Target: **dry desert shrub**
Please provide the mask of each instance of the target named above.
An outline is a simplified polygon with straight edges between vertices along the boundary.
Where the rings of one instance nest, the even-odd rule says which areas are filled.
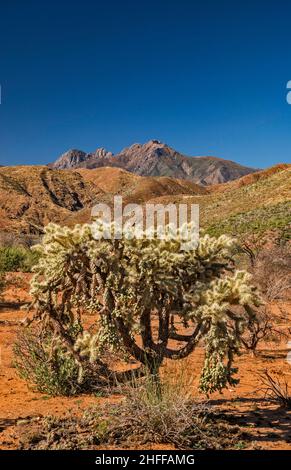
[[[254,355],[256,355],[258,346],[261,342],[278,344],[284,339],[288,338],[287,332],[280,326],[280,322],[282,319],[282,315],[275,314],[269,302],[257,309],[256,316],[250,322],[248,328],[241,339],[241,341],[246,350],[250,351]],[[282,305],[281,312],[283,315],[284,319],[287,314]]]
[[[87,364],[84,374],[80,379],[79,375],[79,370],[72,356],[68,355],[62,344],[54,337],[53,332],[45,331],[37,327],[24,327],[19,333],[16,341],[14,345],[14,365],[20,377],[27,381],[35,389],[43,393],[54,396],[62,395],[69,396],[98,389],[98,374],[94,367]],[[71,334],[78,334],[76,332]]]
[[[242,342],[246,349],[255,353],[259,342],[263,340],[266,342],[279,342],[287,335],[279,325],[282,320],[286,321],[288,314],[285,307],[285,302],[290,299],[291,291],[291,257],[290,244],[285,244],[281,246],[274,245],[261,247],[256,253],[252,260],[252,269],[253,279],[262,294],[264,304],[258,307],[255,317],[249,322],[249,327],[242,338]],[[280,313],[275,315],[272,306],[275,301]]]
[[[133,383],[119,389],[119,393],[123,394],[117,403],[105,401],[97,407],[88,409],[82,417],[68,415],[61,418],[51,416],[26,424],[19,429],[20,449],[48,449],[52,450],[65,449],[69,450],[78,449],[106,448],[110,447],[135,448],[140,445],[163,444],[169,444],[178,449],[220,449],[235,448],[241,441],[242,434],[238,426],[230,425],[219,416],[211,412],[210,408],[190,398],[177,386],[163,384],[163,394],[158,397],[152,383],[152,379],[148,378],[141,383]]]
[[[290,243],[280,246],[272,246],[268,248],[266,247],[261,250],[257,256],[254,264],[253,271],[254,279],[264,296],[267,302],[271,302],[277,300],[285,300],[290,299],[291,293],[291,250]]]
[[[259,376],[261,381],[262,387],[261,391],[264,391],[266,397],[279,404],[283,408],[291,409],[291,394],[288,383],[285,376],[281,380],[279,375],[275,376],[268,372],[268,370],[264,370]]]
[[[218,420],[213,414],[208,406],[197,401],[190,397],[189,388],[176,377],[176,383],[166,382],[161,383],[161,394],[156,394],[156,386],[153,382],[152,377],[148,376],[140,381],[125,385],[121,385],[119,391],[123,398],[118,403],[111,405],[109,409],[106,403],[88,414],[94,422],[98,421],[97,431],[98,439],[102,442],[110,442],[118,445],[123,444],[127,445],[152,443],[159,444],[171,444],[180,449],[216,449],[234,446],[238,438],[239,428],[230,426]]]

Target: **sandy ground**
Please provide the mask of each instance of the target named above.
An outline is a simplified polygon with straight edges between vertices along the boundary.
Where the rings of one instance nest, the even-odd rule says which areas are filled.
[[[0,345],[1,349],[0,376],[0,449],[14,449],[18,447],[18,430],[25,420],[49,415],[64,416],[68,414],[80,414],[89,406],[95,405],[101,400],[113,400],[92,395],[82,395],[74,397],[50,397],[29,389],[26,383],[18,377],[12,363],[13,357],[12,347],[22,321],[28,314],[19,309],[19,302],[25,302],[29,300],[28,291],[29,276],[18,273],[10,277],[9,284],[3,299],[7,304],[0,304]],[[235,365],[239,368],[240,384],[235,388],[229,388],[221,394],[217,393],[211,396],[210,404],[223,413],[231,417],[231,421],[247,432],[248,436],[238,447],[252,449],[291,449],[291,411],[280,409],[277,404],[273,403],[266,399],[260,387],[258,373],[264,369],[273,373],[284,374],[288,381],[291,389],[291,367],[287,362],[287,339],[278,344],[262,344],[256,357],[244,352],[237,360]],[[167,363],[162,367],[175,378],[182,375],[190,380],[192,394],[201,400],[207,399],[198,393],[198,376],[203,359],[203,348],[198,348],[191,357],[181,362]],[[284,309],[289,312],[289,319],[281,326],[291,336],[291,304],[284,304]],[[280,305],[274,305],[274,315],[279,311]],[[163,445],[164,449],[171,447]],[[148,449],[156,446],[147,446]]]

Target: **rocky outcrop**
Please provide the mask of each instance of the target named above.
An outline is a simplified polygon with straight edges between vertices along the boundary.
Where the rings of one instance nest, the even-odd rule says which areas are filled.
[[[48,165],[50,167],[56,169],[60,169],[85,168],[95,168],[100,166],[104,166],[103,163],[106,159],[111,158],[113,154],[109,152],[104,148],[97,148],[95,152],[91,153],[86,153],[80,150],[72,149],[68,151],[63,154],[53,163]]]

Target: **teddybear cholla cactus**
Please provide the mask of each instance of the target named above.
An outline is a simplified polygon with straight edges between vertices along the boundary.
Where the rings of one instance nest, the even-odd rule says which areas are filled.
[[[193,352],[199,341],[203,340],[206,352],[204,366],[201,377],[201,389],[206,392],[220,390],[228,383],[234,383],[232,363],[234,355],[239,352],[241,337],[253,314],[250,306],[259,302],[255,289],[251,286],[249,273],[234,270],[230,256],[235,242],[226,236],[212,238],[207,235],[200,239],[198,247],[189,251],[181,251],[182,236],[166,240],[142,238],[95,239],[92,225],[79,225],[72,229],[50,224],[46,228],[42,244],[36,247],[40,255],[40,261],[36,267],[31,289],[37,310],[36,316],[57,335],[79,366],[81,378],[84,361],[99,367],[98,373],[112,379],[109,369],[102,358],[105,349],[117,351],[136,360],[142,369],[146,369],[155,375],[165,358],[176,360],[184,358]],[[84,311],[96,314],[96,327],[86,331],[82,328],[77,336],[72,334],[75,325],[82,326],[82,316]],[[240,305],[240,315],[233,312],[230,307]]]

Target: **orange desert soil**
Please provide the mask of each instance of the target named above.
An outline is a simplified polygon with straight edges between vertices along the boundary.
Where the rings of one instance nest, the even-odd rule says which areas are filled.
[[[250,436],[241,444],[241,448],[254,449],[291,449],[291,411],[280,409],[277,404],[271,402],[264,397],[264,393],[260,388],[258,373],[264,369],[276,374],[284,374],[291,387],[291,367],[287,362],[287,338],[279,344],[261,344],[256,358],[248,353],[244,353],[237,359],[235,364],[239,369],[240,384],[235,388],[227,388],[222,394],[216,393],[208,400],[198,393],[198,377],[203,359],[203,348],[198,348],[191,357],[183,361],[172,363],[166,362],[162,369],[175,378],[183,369],[183,376],[189,378],[193,396],[205,401],[214,406],[215,410],[225,414],[230,417],[232,422],[239,425]],[[1,347],[0,378],[0,449],[14,449],[18,447],[19,428],[28,419],[37,419],[48,415],[63,416],[75,414],[80,416],[86,408],[104,401],[110,402],[118,400],[118,397],[102,398],[91,395],[82,395],[74,397],[52,397],[36,392],[29,388],[25,382],[19,378],[13,365],[13,343],[21,325],[21,321],[28,315],[26,311],[19,309],[19,303],[29,301],[28,291],[30,275],[19,273],[8,275],[8,286],[5,291],[0,306],[0,343]],[[284,308],[288,313],[288,319],[280,327],[291,336],[291,304],[284,304]],[[171,448],[171,446],[148,446],[142,448]],[[273,306],[275,315],[282,306],[278,304]]]

